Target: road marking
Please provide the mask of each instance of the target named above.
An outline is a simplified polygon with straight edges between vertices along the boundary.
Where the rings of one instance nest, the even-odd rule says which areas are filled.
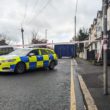
[[[70,91],[70,110],[76,110],[76,104],[75,91],[74,79],[73,70],[73,60],[71,60],[71,84],[70,88],[71,86]]]
[[[98,110],[96,105],[95,104],[94,100],[91,95],[83,79],[81,75],[78,75],[79,80],[82,91],[87,105],[88,109],[89,110]]]

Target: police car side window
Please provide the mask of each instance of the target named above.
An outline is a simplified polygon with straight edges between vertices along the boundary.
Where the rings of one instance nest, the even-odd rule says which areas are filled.
[[[38,50],[33,50],[28,54],[33,53],[36,55],[39,55],[39,50],[37,49]]]
[[[48,51],[48,54],[54,54],[54,52],[50,50],[46,50]]]
[[[48,55],[48,52],[46,50],[42,49],[41,50],[41,54],[44,55]]]

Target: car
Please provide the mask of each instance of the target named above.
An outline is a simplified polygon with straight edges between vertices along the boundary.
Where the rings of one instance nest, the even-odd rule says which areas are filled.
[[[8,72],[23,73],[27,70],[29,70],[39,68],[50,68],[48,69],[53,70],[58,63],[58,59],[56,54],[53,50],[45,48],[23,48],[21,49],[17,49],[14,51],[6,55],[0,56],[0,72]]]
[[[5,47],[1,46],[0,47],[0,56],[3,55],[5,55],[10,53],[15,50],[14,49],[14,48],[10,46],[3,46]]]

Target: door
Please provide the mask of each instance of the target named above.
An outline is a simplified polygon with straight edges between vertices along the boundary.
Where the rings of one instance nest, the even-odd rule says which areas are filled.
[[[43,57],[43,67],[48,67],[49,65],[49,55],[47,50],[45,49],[41,49],[40,52],[41,50],[41,54]]]
[[[43,66],[43,57],[41,53],[40,49],[37,50],[39,50],[39,54],[37,56],[37,68],[42,68]]]
[[[33,69],[37,68],[37,58],[39,55],[39,50],[37,49],[35,50],[33,50],[28,54],[29,58],[29,69]]]

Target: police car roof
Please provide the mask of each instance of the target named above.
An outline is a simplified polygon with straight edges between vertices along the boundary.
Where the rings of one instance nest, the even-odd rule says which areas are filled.
[[[32,48],[27,47],[25,48],[16,48],[19,49],[25,49],[23,50],[28,49],[29,50],[40,49],[46,49],[50,50],[52,49],[46,48],[39,48],[41,47],[34,48],[36,47]]]

